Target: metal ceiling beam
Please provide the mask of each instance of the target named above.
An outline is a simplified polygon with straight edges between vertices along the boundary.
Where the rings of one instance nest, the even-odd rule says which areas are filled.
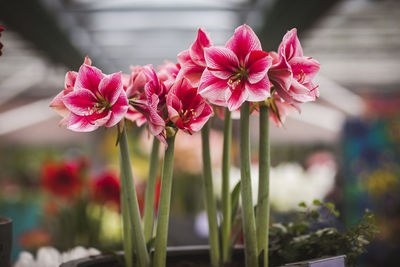
[[[334,6],[342,0],[306,0],[308,1],[300,0],[275,0],[273,4],[266,10],[264,17],[264,21],[262,29],[260,30],[261,40],[264,50],[268,51],[277,49],[285,33],[292,28],[297,28],[299,36],[305,31],[310,28]]]

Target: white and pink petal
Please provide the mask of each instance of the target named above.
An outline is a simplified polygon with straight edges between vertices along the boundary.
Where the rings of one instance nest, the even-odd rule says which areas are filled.
[[[234,52],[237,56],[240,61],[244,62],[246,57],[251,51],[256,50],[262,50],[261,43],[257,36],[251,28],[247,25],[242,25],[235,29],[234,35],[228,41],[225,46],[226,47]]]
[[[101,81],[104,77],[105,76],[102,72],[102,71],[95,67],[84,64],[80,67],[80,68],[77,76],[74,88],[74,90],[78,90],[85,89],[89,90],[93,93],[95,94],[98,92],[98,88]]]
[[[105,100],[107,100],[110,105],[114,105],[114,104],[121,95],[122,90],[123,91],[126,98],[126,94],[123,90],[122,79],[122,74],[123,73],[119,72],[109,75],[105,75],[103,79],[101,81],[99,85],[99,92]]]
[[[80,90],[75,90],[67,95],[66,94],[63,98],[63,102],[64,104],[71,112],[81,116],[89,115],[96,111],[96,108],[98,104],[98,100],[96,96],[90,91],[86,89],[78,89]]]
[[[272,64],[272,59],[269,55],[269,54],[263,51],[259,50],[254,50],[256,51],[251,51],[246,58],[245,63],[248,73],[248,81],[252,84],[257,83],[266,76],[267,73]]]
[[[239,69],[239,61],[237,56],[230,50],[224,47],[211,47],[205,49],[205,58],[207,65],[207,69],[215,76],[221,79],[227,79],[237,72]]]

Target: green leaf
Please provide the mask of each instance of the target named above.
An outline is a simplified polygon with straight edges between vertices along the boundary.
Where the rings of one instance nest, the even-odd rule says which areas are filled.
[[[316,199],[314,200],[313,201],[313,205],[318,206],[320,206],[322,204],[320,200]]]
[[[303,201],[304,202],[300,202],[298,205],[298,206],[303,208],[307,208],[307,206],[305,202]]]

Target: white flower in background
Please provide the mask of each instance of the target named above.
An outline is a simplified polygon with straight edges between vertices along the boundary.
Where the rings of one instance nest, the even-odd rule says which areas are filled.
[[[284,163],[270,169],[270,202],[272,207],[278,211],[285,212],[297,209],[299,203],[303,201],[310,205],[314,199],[323,200],[333,188],[335,183],[336,166],[331,156],[330,160],[326,159],[312,162],[306,170],[299,163]],[[258,165],[252,165],[251,169],[253,196],[253,203],[256,204],[258,191]],[[221,169],[216,169],[213,174],[214,176],[214,188],[216,196],[221,196]],[[230,185],[231,191],[240,179],[240,169],[233,167],[231,170]]]
[[[270,184],[271,205],[276,209],[280,211],[289,211],[298,208],[298,204],[303,201],[308,204],[311,204],[314,199],[323,200],[332,189],[333,189],[335,182],[336,169],[329,165],[315,165],[306,170],[303,169],[302,166],[296,163],[286,163],[271,169],[271,186]]]
[[[19,255],[14,267],[59,267],[60,264],[69,261],[81,258],[98,255],[101,253],[97,249],[91,248],[87,249],[79,246],[61,254],[56,248],[50,247],[42,247],[37,251],[36,260],[31,253],[23,251]]]

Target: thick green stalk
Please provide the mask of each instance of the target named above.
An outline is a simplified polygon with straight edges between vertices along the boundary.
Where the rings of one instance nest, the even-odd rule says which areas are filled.
[[[224,133],[223,148],[222,171],[222,212],[223,216],[222,225],[222,257],[223,263],[230,262],[230,252],[231,244],[230,240],[231,234],[231,208],[230,185],[230,169],[231,159],[230,155],[231,151],[232,122],[231,117],[231,113],[228,108],[226,108],[224,118]]]
[[[167,244],[168,230],[168,226],[170,207],[171,193],[172,183],[174,155],[174,149],[175,135],[167,138],[168,147],[165,153],[162,176],[160,195],[159,203],[158,216],[156,237],[155,244],[155,249],[153,261],[153,267],[165,267],[166,263],[166,254]]]
[[[128,211],[127,198],[125,192],[127,190],[122,190],[121,193],[121,203],[122,213],[123,235],[123,239],[124,255],[126,267],[133,267],[133,254],[134,256],[133,238],[132,229],[130,224],[129,209]],[[121,188],[126,188],[126,186],[124,182],[125,179],[121,179]]]
[[[242,212],[243,227],[244,233],[246,267],[258,267],[257,247],[256,228],[255,219],[252,196],[252,192],[250,168],[250,139],[249,122],[250,112],[249,101],[242,104],[240,111],[240,159],[241,181]]]
[[[143,221],[144,223],[144,233],[146,244],[151,240],[153,233],[153,223],[154,207],[154,203],[155,189],[158,171],[158,166],[159,146],[160,142],[155,136],[153,142],[152,149],[150,157],[148,176],[145,195],[145,201]]]
[[[124,211],[128,210],[131,229],[133,230],[134,241],[138,263],[139,267],[148,267],[149,263],[149,258],[142,228],[139,208],[136,193],[132,172],[130,160],[128,144],[127,139],[126,129],[125,125],[124,125],[119,142],[120,152],[120,156],[121,178],[123,180],[124,188],[123,188],[126,199],[127,209]],[[130,238],[129,236],[127,237],[124,238]]]
[[[268,246],[269,224],[269,214],[270,210],[269,203],[269,185],[270,163],[270,155],[269,132],[269,107],[263,104],[260,108],[260,119],[259,124],[260,128],[259,137],[259,185],[258,193],[257,216],[256,220],[257,234],[257,242],[259,255],[264,250],[264,267],[268,267]]]
[[[205,204],[208,217],[209,233],[209,238],[211,258],[211,263],[213,267],[218,267],[220,264],[220,253],[219,238],[217,217],[216,202],[214,196],[213,184],[212,177],[212,171],[210,151],[210,143],[209,139],[210,135],[210,125],[211,121],[208,121],[204,126],[201,131],[202,139],[202,147],[203,169],[204,186],[205,200]]]

